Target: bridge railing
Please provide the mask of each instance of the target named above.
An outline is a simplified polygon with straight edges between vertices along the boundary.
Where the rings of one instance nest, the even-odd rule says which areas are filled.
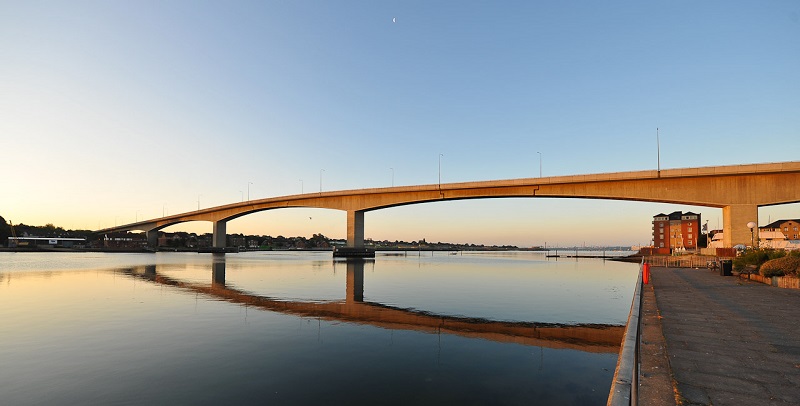
[[[643,262],[640,268],[625,332],[620,351],[611,388],[607,402],[607,406],[636,406],[638,402],[638,384],[640,373],[641,316],[643,280]]]

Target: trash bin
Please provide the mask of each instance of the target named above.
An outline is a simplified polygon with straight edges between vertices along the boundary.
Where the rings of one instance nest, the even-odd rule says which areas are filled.
[[[721,262],[720,271],[720,275],[723,276],[731,276],[732,274],[732,260],[722,260]]]

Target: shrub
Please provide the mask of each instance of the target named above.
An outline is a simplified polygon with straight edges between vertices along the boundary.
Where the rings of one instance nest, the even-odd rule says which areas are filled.
[[[767,261],[785,256],[786,252],[782,250],[762,249],[750,250],[733,260],[733,265],[734,269],[741,272],[749,265],[754,266],[758,268]]]
[[[764,263],[760,268],[760,274],[766,277],[790,275],[797,275],[800,270],[800,255],[790,255],[779,258],[770,260]]]

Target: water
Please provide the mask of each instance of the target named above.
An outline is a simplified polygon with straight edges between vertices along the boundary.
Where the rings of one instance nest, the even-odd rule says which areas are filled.
[[[588,259],[546,259],[543,253],[411,253],[407,256],[379,255],[374,262],[333,262],[329,253],[253,252],[220,256],[205,254],[0,253],[0,399],[7,405],[50,404],[372,404],[605,404],[617,358],[619,338],[628,313],[638,267],[634,264]]]

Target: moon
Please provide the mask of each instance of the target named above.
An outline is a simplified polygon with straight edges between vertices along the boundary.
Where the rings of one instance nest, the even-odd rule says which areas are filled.
[[[392,22],[395,23],[396,23],[396,17],[393,17]]]

